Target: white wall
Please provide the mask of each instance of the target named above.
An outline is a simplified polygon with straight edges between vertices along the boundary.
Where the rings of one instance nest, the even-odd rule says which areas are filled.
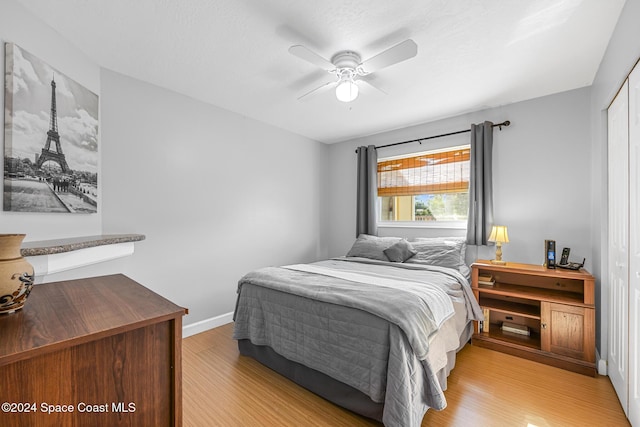
[[[64,280],[105,274],[124,273],[160,294],[189,309],[190,314],[184,320],[186,325],[228,314],[234,310],[237,282],[243,274],[258,267],[312,261],[327,257],[326,194],[327,146],[311,140],[175,93],[100,68],[79,52],[70,41],[64,39],[12,0],[3,0],[0,4],[0,41],[16,43],[100,95],[100,147],[101,169],[99,180],[101,195],[98,214],[83,215],[0,212],[0,233],[27,233],[26,241],[114,233],[138,233],[146,235],[146,240],[135,244],[134,256],[48,276],[46,281]],[[4,44],[0,52],[4,59]]]
[[[544,239],[555,239],[559,248],[571,247],[571,259],[581,261],[585,256],[588,268],[591,262],[590,183],[590,160],[589,87],[567,92],[380,134],[331,146],[329,156],[332,168],[330,186],[331,199],[329,216],[331,225],[330,256],[342,255],[347,252],[355,237],[356,156],[353,150],[360,145],[381,145],[470,128],[470,124],[489,120],[495,123],[510,120],[512,125],[502,130],[494,129],[494,223],[508,226],[510,243],[503,245],[503,257],[508,261],[542,264],[544,260]],[[454,136],[379,150],[379,158],[402,152],[423,151],[447,145],[461,145],[469,142],[469,133]],[[432,235],[463,235],[465,230],[448,230],[389,228],[380,230],[379,235],[396,235],[408,237]],[[477,257],[493,258],[496,249],[492,247],[479,247]]]
[[[637,21],[640,16],[640,0],[627,0],[592,85],[590,107],[591,124],[592,168],[591,190],[592,196],[591,212],[592,218],[592,245],[594,262],[593,271],[597,278],[597,305],[600,309],[598,314],[600,321],[597,326],[597,338],[601,356],[606,359],[608,355],[608,305],[608,257],[607,253],[608,237],[607,187],[608,183],[607,148],[607,117],[606,110],[636,62],[640,57],[640,26]]]
[[[108,233],[132,232],[146,234],[147,240],[136,244],[135,255],[122,263],[126,275],[190,310],[185,323],[190,324],[233,311],[235,303],[237,282],[243,274],[258,267],[312,261],[326,257],[326,190],[327,146],[202,102],[104,69],[101,90],[103,150],[103,232]]]
[[[179,305],[190,309],[184,321],[185,326],[210,327],[229,320],[235,305],[237,282],[246,273],[259,267],[313,261],[327,257],[326,194],[327,146],[156,86],[102,69],[102,95],[103,233],[145,233],[146,240],[135,243],[135,253],[130,257],[48,276],[49,281],[116,273],[123,273]]]
[[[32,15],[20,5],[11,0],[1,0],[0,5],[0,51],[1,63],[4,64],[5,48],[4,43],[14,43],[43,60],[53,67],[95,93],[100,95],[100,68],[75,48],[72,44]],[[0,212],[0,233],[27,233],[25,241],[34,241],[55,238],[60,238],[101,234],[101,204],[99,200],[98,213],[82,215],[32,213]],[[0,97],[0,106],[3,113],[1,121],[4,124],[4,65],[2,65],[2,93]],[[0,133],[0,147],[4,158],[4,125]],[[46,133],[42,139],[43,148],[46,141]],[[43,108],[49,114],[49,104]],[[99,187],[103,177],[99,172]],[[99,139],[99,151],[103,140]]]

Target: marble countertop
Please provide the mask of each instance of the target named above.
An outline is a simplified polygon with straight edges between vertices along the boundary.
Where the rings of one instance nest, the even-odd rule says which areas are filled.
[[[87,236],[71,238],[24,242],[21,247],[21,256],[36,256],[57,254],[67,252],[98,246],[140,241],[145,239],[145,235],[139,234],[114,234],[110,235],[103,235]]]

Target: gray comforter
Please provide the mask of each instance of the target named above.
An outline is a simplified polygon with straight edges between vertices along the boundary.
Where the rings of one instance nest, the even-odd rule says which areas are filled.
[[[456,271],[440,267],[400,264],[350,258],[340,258],[312,264],[265,268],[249,273],[240,280],[238,290],[239,294],[235,314],[234,339],[248,339],[255,345],[267,345],[286,358],[313,368],[363,392],[376,402],[384,402],[383,422],[387,426],[419,426],[428,407],[441,409],[447,406],[442,387],[427,358],[430,338],[453,313],[453,301],[466,304],[469,319],[481,319],[481,314],[465,278]]]

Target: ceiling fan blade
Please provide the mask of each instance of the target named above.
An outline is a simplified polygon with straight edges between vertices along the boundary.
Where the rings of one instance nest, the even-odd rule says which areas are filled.
[[[371,73],[378,70],[395,64],[411,58],[417,55],[417,45],[413,40],[409,39],[390,48],[367,60],[361,63],[360,66],[365,73]]]
[[[299,102],[300,101],[304,101],[308,99],[313,95],[321,92],[325,90],[330,88],[333,84],[334,86],[336,82],[337,81],[334,80],[327,82],[318,87],[315,88],[309,91],[297,98]]]
[[[305,47],[301,45],[295,45],[288,48],[289,53],[328,71],[334,70],[336,67],[331,62]]]

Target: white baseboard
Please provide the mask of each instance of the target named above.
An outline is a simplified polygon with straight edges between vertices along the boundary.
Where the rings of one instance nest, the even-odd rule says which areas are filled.
[[[183,338],[185,338],[208,330],[233,322],[233,312],[228,313],[200,321],[192,324],[184,325],[183,328]]]
[[[607,374],[607,360],[605,359],[601,359],[600,355],[597,349],[596,350],[597,371],[599,373],[597,374],[606,376]]]

